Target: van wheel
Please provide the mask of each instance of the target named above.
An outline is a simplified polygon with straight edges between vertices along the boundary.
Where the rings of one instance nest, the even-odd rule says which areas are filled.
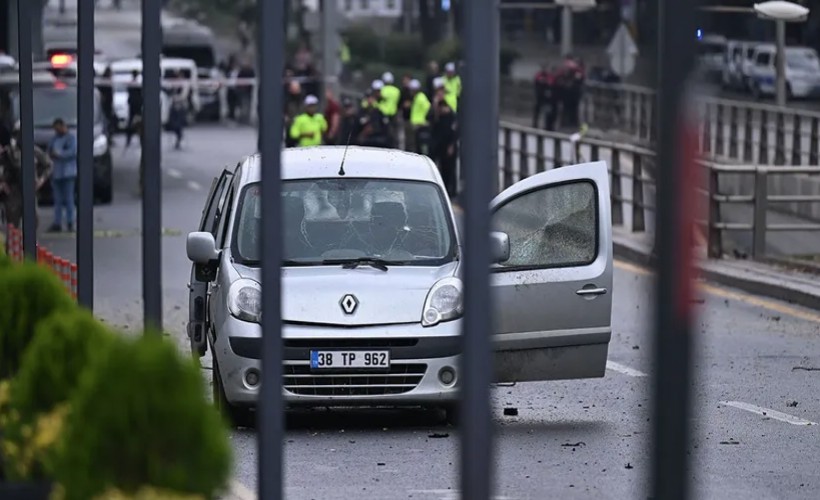
[[[212,382],[214,403],[217,408],[228,421],[232,428],[246,428],[253,429],[255,421],[255,415],[250,408],[233,405],[226,398],[222,382],[222,378],[218,363],[215,355],[212,356],[213,362],[213,384]]]

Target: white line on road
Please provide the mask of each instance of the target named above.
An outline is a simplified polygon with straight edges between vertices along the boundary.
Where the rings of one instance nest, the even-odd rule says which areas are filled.
[[[814,422],[805,420],[795,416],[770,409],[738,401],[720,401],[721,405],[729,406],[760,415],[784,422],[794,425],[801,425],[805,426],[814,425],[818,425]]]
[[[178,170],[173,168],[169,168],[168,170],[167,168],[167,174],[171,177],[176,179],[180,179],[183,177],[182,173]]]
[[[633,377],[647,377],[647,374],[616,362],[611,361],[607,361],[606,366],[607,369],[623,374]]]
[[[197,191],[201,190],[201,185],[198,183],[194,181],[188,181],[187,186],[192,190]]]

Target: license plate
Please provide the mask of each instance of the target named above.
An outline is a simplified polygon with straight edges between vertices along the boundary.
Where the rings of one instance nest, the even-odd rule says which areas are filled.
[[[312,369],[330,369],[351,368],[374,369],[384,369],[390,367],[390,355],[389,351],[311,351],[310,364]]]

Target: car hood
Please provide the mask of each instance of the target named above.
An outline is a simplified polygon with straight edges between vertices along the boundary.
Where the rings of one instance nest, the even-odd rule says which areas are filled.
[[[457,261],[440,267],[410,267],[398,266],[392,267],[386,272],[367,266],[361,266],[355,269],[343,269],[339,266],[303,267],[286,268],[282,270],[282,318],[284,322],[321,325],[356,326],[420,323],[426,297],[431,287],[440,279],[453,276],[457,266]],[[260,269],[234,265],[237,272],[241,277],[260,281]],[[354,296],[359,303],[352,314],[346,314],[341,307],[341,301],[348,293]]]

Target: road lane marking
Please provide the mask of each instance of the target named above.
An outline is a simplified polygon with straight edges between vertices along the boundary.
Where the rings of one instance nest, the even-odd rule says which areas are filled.
[[[767,309],[811,322],[820,322],[820,313],[808,310],[804,310],[773,299],[768,299],[742,292],[738,292],[722,287],[702,282],[697,284],[700,290],[711,295],[726,299],[736,300],[750,305]],[[647,268],[629,263],[616,259],[615,264],[616,267],[626,271],[645,276],[655,275],[653,271]]]
[[[721,401],[720,404],[725,406],[729,406],[770,418],[794,425],[800,425],[805,426],[818,425],[814,422],[810,421],[788,414],[767,408],[754,405],[747,403],[736,401]]]
[[[634,377],[645,377],[649,376],[645,373],[613,361],[606,361],[606,368],[613,371],[629,376]]]
[[[238,481],[232,480],[230,484],[229,492],[230,500],[257,500],[257,495],[248,488]]]
[[[194,181],[188,181],[187,186],[192,190],[197,191],[201,190],[201,185],[198,183]]]
[[[176,179],[180,179],[183,177],[182,173],[178,170],[173,168],[169,168],[168,170],[167,168],[167,174],[171,177]]]

